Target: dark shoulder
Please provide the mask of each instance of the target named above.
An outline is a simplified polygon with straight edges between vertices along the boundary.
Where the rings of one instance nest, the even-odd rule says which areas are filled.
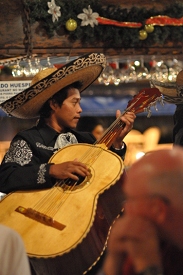
[[[19,137],[26,138],[24,137],[35,136],[37,132],[38,135],[38,131],[37,126],[34,126],[28,129],[23,130],[17,133],[17,136],[16,134],[15,138]]]

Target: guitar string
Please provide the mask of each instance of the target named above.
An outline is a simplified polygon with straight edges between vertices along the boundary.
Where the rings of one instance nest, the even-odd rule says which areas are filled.
[[[60,199],[60,203],[55,204],[53,201],[47,208],[47,213],[49,213],[49,215],[53,215],[56,214],[56,213],[64,203],[68,197],[69,197],[71,193],[68,191],[73,191],[77,184],[77,180],[72,186],[68,186],[66,189],[67,192],[64,193]],[[104,150],[101,148],[97,148],[97,152],[96,150],[92,150],[92,157],[90,153],[89,156],[89,160],[86,161],[86,163],[90,163],[89,164],[91,168],[92,165],[96,160],[102,152]],[[59,181],[57,184],[57,186],[61,186],[63,187],[63,181]],[[67,184],[67,182],[64,182],[64,184],[68,185]],[[94,146],[94,149],[96,149],[96,146]],[[91,151],[91,148],[88,150]],[[90,160],[93,159],[93,161]]]
[[[95,150],[93,150],[93,148],[96,149],[96,146],[97,145],[93,145],[93,146],[88,149],[84,156],[83,155],[83,159],[80,159],[81,162],[86,163],[87,163],[88,168],[89,166],[91,167],[92,165],[96,160],[102,152],[103,150],[104,149],[100,147]],[[53,205],[49,207],[49,210],[52,211],[48,213],[50,214],[54,214],[56,210],[55,208],[56,208],[59,209],[63,204],[66,200],[70,194],[69,192],[67,196],[63,196],[62,199],[59,204],[55,207]],[[120,120],[121,119],[117,119],[113,125],[112,128],[117,128],[117,129],[121,127],[122,126],[118,124]],[[72,185],[74,186],[69,186],[66,191],[73,191],[75,187],[77,184],[77,182],[74,182],[76,183]],[[61,186],[63,183],[62,179],[58,184],[57,182],[57,186]],[[111,128],[107,133],[106,135],[110,135],[110,133],[112,130]],[[85,155],[86,155],[87,158],[89,155],[89,160],[85,161]],[[92,150],[92,154],[90,153]],[[96,144],[98,143],[96,142],[95,144]],[[100,145],[100,142],[98,142],[99,143]],[[92,162],[91,160],[92,158]]]
[[[66,200],[70,194],[69,190],[70,191],[74,190],[75,186],[77,185],[77,181],[71,186],[67,185],[68,179],[64,180],[61,180],[56,183],[53,188],[52,192],[48,192],[34,207],[38,212],[41,208],[41,212],[44,213],[48,214],[52,213],[57,214],[55,213],[60,209],[58,209]],[[98,148],[95,146],[93,145],[91,146],[98,150],[91,150],[93,151],[98,151],[95,153],[96,152],[92,152],[93,155],[91,160],[91,153],[89,157],[87,153],[86,156],[90,158],[90,167],[93,164],[102,152],[103,150],[100,148]],[[64,190],[68,192],[61,193],[61,192],[58,188],[62,186],[64,184],[65,184],[67,188],[68,189]],[[60,199],[60,203],[56,205],[55,204],[56,198],[58,195],[58,191],[59,193]],[[51,201],[51,204],[48,204],[49,199],[50,201]],[[89,150],[90,152],[91,148],[87,150],[88,152]],[[43,211],[43,207],[45,206],[45,208]]]
[[[47,210],[45,209],[44,211],[47,212],[52,208],[54,203],[55,203],[55,199],[49,206],[48,201],[51,201],[51,198],[56,198],[58,193],[58,189],[54,188],[52,188],[52,190],[47,193],[34,207],[35,210],[35,207],[37,211],[43,211],[43,206],[45,205],[46,206],[47,204]],[[77,181],[71,186],[67,185],[67,184],[69,181],[69,179],[65,179],[67,180],[63,180],[57,181],[57,183],[53,186],[56,187],[61,187],[62,185],[66,185],[68,186],[66,190],[67,191],[72,191],[75,187],[77,185]],[[80,161],[84,163],[85,158],[89,156],[95,158],[95,154],[98,155],[98,153],[95,153],[95,149],[94,151],[93,148],[94,146],[96,148],[95,144],[97,144],[97,140],[96,143],[89,148],[80,160]],[[110,128],[106,131],[105,135],[108,136],[109,136],[112,131],[117,127],[117,128],[119,127],[118,124],[120,120],[120,118],[117,118],[113,123]],[[62,195],[62,200],[65,201],[69,193],[68,193],[66,197],[66,193],[60,195]],[[101,142],[99,141],[98,143],[100,144]],[[90,153],[91,151],[92,153],[92,154]],[[92,155],[93,153],[93,157]],[[65,200],[64,199],[65,196]],[[101,151],[101,148],[100,149]]]
[[[55,187],[61,187],[62,185],[66,185],[68,186],[66,191],[72,191],[75,187],[77,183],[77,181],[71,186],[67,185],[67,184],[69,180],[70,179],[67,179],[58,181],[57,182],[53,187],[51,191],[49,190],[41,200],[35,204],[34,209],[38,210],[39,212],[42,207],[42,206],[46,205],[46,203],[50,200],[51,200],[52,197],[57,196],[57,191]],[[106,136],[108,137],[115,127],[118,126],[119,120],[120,122],[120,117],[118,117],[107,130],[105,133]],[[85,155],[87,156],[92,154],[89,152],[95,153],[95,150],[89,148],[80,160],[82,162],[84,161]],[[93,147],[97,147],[94,145],[102,143],[101,142],[101,141],[97,141],[91,146]],[[104,141],[101,138],[102,142]],[[104,134],[103,137],[105,138]],[[121,115],[122,116],[124,113]],[[62,195],[63,197],[63,194]]]
[[[57,205],[54,205],[52,202],[52,207],[50,206],[48,211],[49,215],[52,215],[52,217],[55,215],[60,208],[65,202],[71,194],[71,192],[68,192],[74,190],[75,186],[76,188],[77,182],[77,180],[71,187],[67,188],[66,192],[64,192],[64,194]],[[97,148],[98,153],[96,154],[94,155],[96,155],[94,160],[90,164],[91,167],[92,165],[101,154],[103,150],[100,149],[102,148]]]
[[[58,180],[55,185],[50,189],[52,189],[51,191],[49,190],[45,196],[40,200],[38,200],[40,201],[36,203],[34,207],[38,209],[41,209],[39,208],[43,206],[41,205],[45,203],[44,202],[50,201],[49,200],[53,193],[56,192],[54,187],[61,187],[61,184],[65,184],[69,183],[69,180],[71,179],[65,179],[63,180]],[[67,189],[68,191],[71,190],[72,186],[69,186],[68,184],[68,189]],[[86,156],[87,156],[89,151],[91,150],[89,148],[86,152]],[[95,145],[90,145],[93,146]]]
[[[47,208],[47,212],[49,211],[53,212],[55,208],[57,208],[63,204],[66,200],[69,195],[70,195],[69,191],[75,190],[74,189],[77,184],[77,181],[74,181],[76,182],[72,184],[74,185],[68,185],[69,181],[69,179],[65,179],[67,180],[61,180],[57,181],[56,185],[55,186],[55,192],[57,192],[58,188],[61,187],[65,192],[61,194],[62,196],[62,197],[59,204],[55,205],[54,204],[54,200]],[[83,157],[83,162],[86,162],[89,167],[89,165],[91,166],[99,155],[101,153],[98,151],[100,153],[93,153],[92,152],[93,156],[87,154],[87,153],[85,154],[87,158],[91,158],[88,160],[84,160],[84,158]],[[90,149],[86,150],[88,151],[92,150]],[[92,147],[94,147],[93,144]],[[96,145],[95,148],[96,150]],[[65,189],[64,187],[65,184]],[[57,187],[57,191],[56,189]]]

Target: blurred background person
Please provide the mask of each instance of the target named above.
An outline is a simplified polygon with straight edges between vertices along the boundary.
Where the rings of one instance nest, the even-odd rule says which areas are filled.
[[[183,274],[183,176],[183,150],[180,146],[176,146],[172,149],[165,149],[154,151],[146,155],[134,163],[129,169],[124,183],[123,190],[125,199],[124,210],[124,215],[115,222],[112,228],[108,243],[106,256],[102,271],[99,275],[132,275],[136,274],[143,275],[178,275]]]
[[[79,121],[77,126],[77,130],[80,131],[88,132],[92,133],[96,140],[99,140],[102,136],[105,130],[103,121],[97,117],[81,117]]]
[[[173,142],[176,146],[177,145],[183,146],[183,104],[177,104],[176,107],[175,112],[173,116],[174,125],[173,132]]]
[[[2,225],[0,225],[0,236],[1,241],[0,250],[0,274],[3,275],[30,275],[30,268],[23,241],[17,232],[6,226]]]

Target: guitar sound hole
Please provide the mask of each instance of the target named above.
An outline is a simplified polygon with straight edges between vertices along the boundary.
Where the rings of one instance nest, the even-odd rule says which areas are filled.
[[[77,186],[81,184],[85,179],[86,178],[78,175],[77,175],[79,179],[78,181],[68,178],[70,179],[67,179],[66,184],[69,186],[73,186],[73,185]]]

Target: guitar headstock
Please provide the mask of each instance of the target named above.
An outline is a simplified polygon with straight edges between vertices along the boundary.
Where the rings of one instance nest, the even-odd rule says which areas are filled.
[[[160,91],[156,88],[143,88],[139,93],[134,96],[132,100],[129,101],[127,107],[126,111],[131,111],[135,113],[136,114],[141,113],[145,111],[148,112],[150,112],[150,107],[156,105],[157,100],[161,101],[162,99],[162,97]]]

